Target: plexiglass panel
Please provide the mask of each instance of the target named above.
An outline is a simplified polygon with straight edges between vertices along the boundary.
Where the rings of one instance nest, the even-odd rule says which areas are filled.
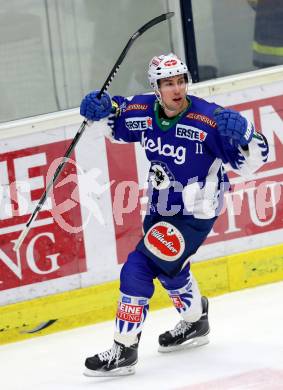
[[[62,110],[79,106],[81,100],[84,94],[91,90],[100,88],[123,48],[132,34],[140,27],[154,17],[171,9],[170,1],[166,0],[59,0],[0,0],[0,118],[1,122]],[[146,73],[149,60],[155,55],[175,49],[180,56],[179,48],[173,45],[174,25],[180,25],[179,14],[169,22],[164,22],[148,31],[135,42],[109,90],[111,94],[119,94],[128,95],[149,90]]]
[[[272,66],[283,64],[283,0],[192,0],[196,44],[199,67],[200,80],[212,78],[208,76],[219,77],[241,73],[268,66]]]

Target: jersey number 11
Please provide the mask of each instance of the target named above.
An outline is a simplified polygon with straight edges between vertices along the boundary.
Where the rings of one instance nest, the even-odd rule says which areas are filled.
[[[199,154],[203,154],[203,145],[200,143],[196,143],[196,152],[194,153]]]

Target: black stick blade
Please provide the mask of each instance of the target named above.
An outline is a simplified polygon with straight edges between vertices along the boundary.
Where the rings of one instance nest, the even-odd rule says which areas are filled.
[[[137,31],[137,32],[131,37],[135,39],[136,38],[136,34],[140,35],[144,33],[147,30],[157,24],[161,22],[169,19],[174,16],[174,12],[169,12],[160,15],[154,18],[148,22]]]

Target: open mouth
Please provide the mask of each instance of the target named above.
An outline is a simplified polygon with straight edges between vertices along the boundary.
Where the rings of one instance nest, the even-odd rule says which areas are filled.
[[[173,101],[176,102],[181,102],[182,100],[181,96],[180,98],[174,98]]]

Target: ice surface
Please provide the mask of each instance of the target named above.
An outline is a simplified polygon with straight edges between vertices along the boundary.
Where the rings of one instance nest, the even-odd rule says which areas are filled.
[[[173,328],[179,319],[174,307],[149,313],[140,344],[139,361],[136,367],[136,375],[116,378],[87,378],[82,375],[85,357],[109,348],[112,344],[113,322],[103,323],[11,344],[0,346],[0,388],[4,390],[67,390],[98,389],[149,390],[153,389],[196,390],[283,390],[283,282],[228,294],[210,299],[210,344],[197,349],[161,354],[157,352],[157,340],[160,333]]]

